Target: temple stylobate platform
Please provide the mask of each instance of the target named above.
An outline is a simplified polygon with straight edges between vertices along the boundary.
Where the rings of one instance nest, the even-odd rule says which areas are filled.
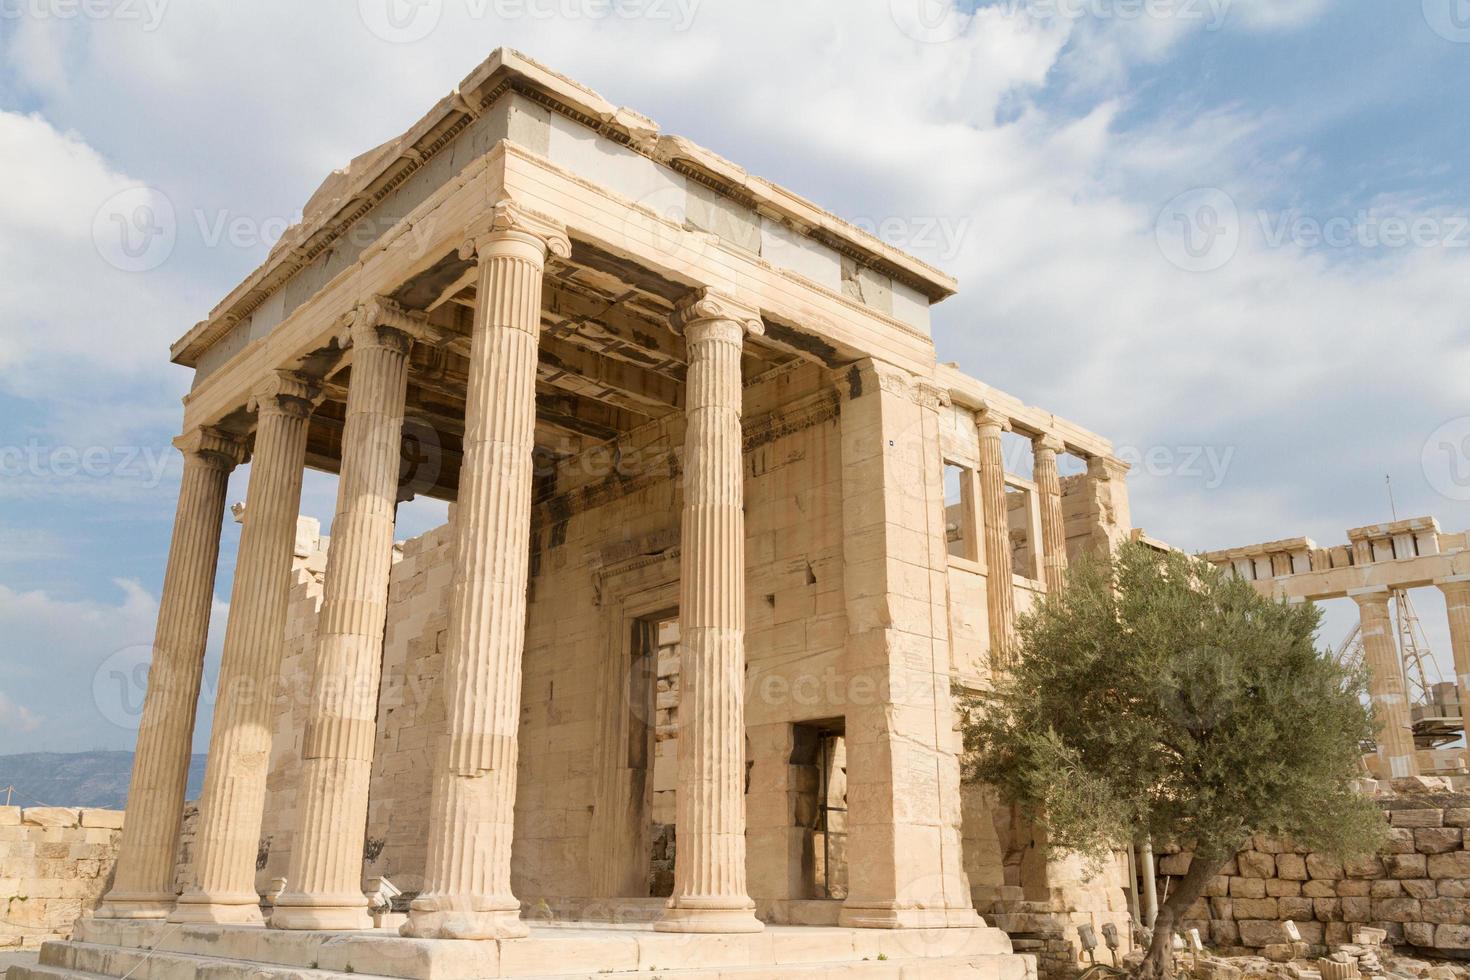
[[[26,980],[82,974],[162,980],[192,973],[219,978],[382,977],[403,980],[472,980],[527,977],[598,978],[665,976],[739,980],[799,976],[939,979],[979,975],[1008,980],[1035,978],[1030,959],[1013,955],[1005,936],[993,930],[920,930],[908,932],[830,928],[773,927],[757,935],[698,936],[672,935],[630,926],[582,927],[538,923],[523,940],[477,943],[410,940],[370,933],[275,932],[241,927],[184,927],[99,920],[84,924],[72,942],[53,945],[43,952],[40,965],[25,972]]]
[[[499,50],[415,126],[332,175],[264,264],[172,349],[196,379],[184,407],[183,476],[114,888],[72,942],[49,947],[36,976],[342,972],[401,977],[579,975],[659,968],[708,975],[1030,976],[1036,965],[976,911],[1005,917],[1063,967],[1080,955],[1060,934],[1074,922],[1127,924],[1123,879],[1045,858],[1044,834],[960,776],[953,688],[984,690],[1010,664],[1015,617],[1065,580],[1069,562],[1131,535],[1124,466],[1103,438],[936,360],[929,309],[957,288],[950,277],[516,53]],[[228,473],[248,458],[250,469],[202,799],[179,860],[185,778],[209,624]],[[339,475],[329,546],[297,527],[305,468]],[[452,501],[449,525],[412,542],[394,542],[396,506],[417,494]],[[402,930],[372,929],[365,880],[388,878],[403,892]],[[590,922],[589,908],[649,909],[636,926]]]

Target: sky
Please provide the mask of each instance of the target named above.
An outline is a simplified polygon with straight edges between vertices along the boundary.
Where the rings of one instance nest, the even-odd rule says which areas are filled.
[[[1470,528],[1470,139],[1462,94],[1470,88],[1470,0],[332,0],[0,0],[0,637],[0,745],[8,752],[132,747],[181,464],[172,448],[190,372],[168,362],[168,347],[254,268],[328,172],[408,127],[497,46],[512,46],[956,275],[962,291],[934,309],[939,359],[1108,437],[1130,462],[1133,521],[1151,535],[1193,552],[1307,534],[1323,545],[1345,543],[1345,529],[1401,516],[1434,515],[1448,531]],[[226,520],[207,679],[216,673],[239,527]],[[1448,670],[1444,606],[1435,589],[1413,593],[1430,644]],[[336,480],[309,473],[302,511],[330,523]],[[415,501],[400,512],[400,538],[441,523],[443,505]],[[1322,643],[1336,645],[1356,617],[1349,601],[1328,604]],[[126,247],[140,214],[157,233],[145,249]],[[211,696],[206,692],[195,746],[206,745]],[[243,499],[248,466],[231,478],[230,501]]]

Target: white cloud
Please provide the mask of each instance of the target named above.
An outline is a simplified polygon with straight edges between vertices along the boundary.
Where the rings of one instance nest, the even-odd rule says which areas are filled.
[[[36,714],[23,705],[16,704],[4,692],[0,690],[0,729],[24,735],[37,731],[47,721],[44,717]]]
[[[183,317],[182,308],[163,277],[142,276],[109,265],[105,251],[112,216],[107,203],[140,184],[115,171],[76,133],[59,131],[40,115],[0,111],[0,171],[6,174],[6,185],[0,193],[0,263],[7,269],[6,286],[0,297],[0,391],[28,397],[75,389],[77,382],[103,375],[116,384],[142,375],[160,378],[167,363],[167,346]]]
[[[352,4],[172,3],[156,32],[115,24],[26,24],[0,45],[0,75],[40,113],[0,113],[0,257],[9,273],[0,304],[0,389],[48,400],[55,430],[84,445],[117,443],[132,420],[156,430],[170,424],[184,373],[166,366],[166,346],[264,257],[265,248],[208,249],[198,240],[197,215],[293,216],[326,172],[412,123],[494,47],[508,44],[852,219],[939,218],[964,234],[937,255],[903,241],[960,278],[962,293],[935,311],[940,358],[1131,447],[1206,447],[1234,453],[1218,487],[1181,474],[1136,476],[1134,519],[1151,532],[1193,549],[1303,533],[1336,543],[1344,529],[1381,516],[1382,471],[1393,469],[1403,511],[1438,513],[1448,526],[1470,526],[1470,506],[1435,495],[1419,468],[1421,442],[1443,421],[1461,414],[1470,350],[1465,317],[1470,248],[1326,249],[1271,241],[1279,201],[1299,200],[1328,165],[1309,143],[1313,127],[1344,120],[1358,93],[1346,88],[1265,113],[1237,104],[1174,104],[1156,92],[1142,121],[1130,73],[1163,61],[1211,24],[1187,18],[1048,20],[1006,4],[985,7],[952,41],[926,44],[901,30],[888,0],[825,5],[766,0],[698,4],[687,32],[649,21],[472,17],[484,4],[443,3],[439,28],[420,44],[389,44],[370,33]],[[140,182],[162,189],[179,222],[175,254],[155,271],[128,274],[106,265],[92,236],[98,206]],[[1221,187],[1236,206],[1240,246],[1217,271],[1196,274],[1169,264],[1156,241],[1156,223],[1169,199],[1197,187]],[[26,609],[57,625],[58,647],[85,661],[89,638],[70,625],[92,615],[101,635],[150,637],[152,622],[128,619],[127,604],[68,603],[0,591],[0,627]],[[1299,31],[1327,8],[1326,0],[1234,0],[1218,30],[1239,33]],[[1376,202],[1408,215],[1454,219],[1434,199],[1401,190]],[[335,492],[328,482],[310,482],[303,509],[328,521]],[[77,391],[77,371],[98,382]]]

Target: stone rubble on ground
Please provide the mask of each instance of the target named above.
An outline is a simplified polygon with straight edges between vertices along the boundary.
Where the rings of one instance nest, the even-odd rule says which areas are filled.
[[[1309,958],[1307,944],[1297,943],[1268,947],[1259,955],[1223,956],[1207,955],[1192,958],[1187,954],[1178,955],[1176,966],[1178,972],[1198,980],[1470,980],[1470,961],[1435,961],[1397,954],[1383,929],[1360,927],[1353,931],[1352,942],[1331,946],[1326,957]],[[1297,955],[1280,957],[1280,946]]]

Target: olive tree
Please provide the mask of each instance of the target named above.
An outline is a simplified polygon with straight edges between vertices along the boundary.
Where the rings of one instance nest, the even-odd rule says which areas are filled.
[[[1172,937],[1186,911],[1201,898],[1208,883],[1253,834],[1267,834],[1343,857],[1372,852],[1385,834],[1383,816],[1353,785],[1363,774],[1360,745],[1375,734],[1362,671],[1344,668],[1314,644],[1322,613],[1313,605],[1276,603],[1261,596],[1251,584],[1193,557],[1129,542],[1108,559],[1086,559],[1072,566],[1066,588],[1049,595],[1018,622],[1017,661],[988,694],[964,699],[965,779],[992,785],[1046,827],[1052,848],[1098,859],[1130,842],[1175,845],[1193,854],[1187,875],[1158,912],[1155,932],[1140,974],[1152,978],[1173,976]]]

